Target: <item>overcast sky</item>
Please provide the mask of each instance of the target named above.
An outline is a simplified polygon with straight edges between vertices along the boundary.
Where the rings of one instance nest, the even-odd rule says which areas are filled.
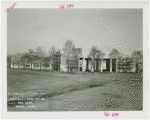
[[[57,48],[62,49],[66,40],[72,40],[77,48],[82,48],[82,52],[85,58],[88,53],[89,53],[90,49],[93,45],[96,46],[105,53],[107,54],[114,48],[118,49],[121,53],[130,53],[136,50],[143,50],[143,38],[142,33],[143,25],[142,27],[143,21],[143,13],[142,9],[11,9],[7,14],[7,25],[8,29],[7,34],[7,40],[8,54],[14,54],[16,53],[27,52],[29,48],[35,50],[35,47],[42,46],[44,50],[48,51],[48,50],[52,45]]]

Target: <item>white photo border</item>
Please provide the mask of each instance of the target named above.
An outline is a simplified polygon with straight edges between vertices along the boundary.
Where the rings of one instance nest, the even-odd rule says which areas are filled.
[[[83,1],[67,1],[69,2],[61,1],[62,2],[56,1],[55,2],[49,1],[43,1],[45,2],[37,1],[32,1],[34,2],[29,1],[25,2],[21,1],[2,1],[1,4],[1,26],[2,24],[1,33],[2,37],[1,42],[1,86],[1,111],[2,119],[54,119],[106,119],[148,119],[149,117],[149,65],[149,43],[148,45],[149,37],[149,2],[147,1],[143,2],[139,1],[133,1],[131,2],[127,1],[121,2],[123,1],[115,1],[117,2],[111,1],[112,2],[105,1],[107,2],[99,1],[87,1],[89,2]],[[8,8],[13,4],[16,2],[17,4],[14,9],[17,8],[56,8],[60,9],[58,5],[67,4],[74,4],[74,8],[69,8],[71,9],[84,8],[113,8],[117,9],[122,8],[128,9],[131,8],[136,9],[134,8],[143,9],[143,69],[143,111],[108,111],[111,113],[116,112],[120,113],[118,117],[114,117],[110,116],[106,118],[104,115],[104,111],[87,111],[71,112],[67,111],[61,112],[7,112],[7,61],[7,14],[8,13],[4,12],[4,9]]]

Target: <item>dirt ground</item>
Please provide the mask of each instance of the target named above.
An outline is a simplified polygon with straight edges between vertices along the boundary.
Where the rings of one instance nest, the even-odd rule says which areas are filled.
[[[124,111],[143,110],[143,82],[142,73],[135,74],[133,73],[108,73],[110,74],[88,73],[81,72],[77,73],[71,73],[49,72],[33,71],[29,70],[15,69],[7,69],[7,91],[8,95],[7,104],[7,110],[10,111],[113,111]]]

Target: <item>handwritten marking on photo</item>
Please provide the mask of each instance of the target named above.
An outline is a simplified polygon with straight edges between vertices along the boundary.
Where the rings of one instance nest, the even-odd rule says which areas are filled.
[[[10,11],[10,8],[12,9],[16,6],[14,5],[18,5],[15,3],[11,6],[9,6],[11,7],[4,10],[4,12],[6,12]]]
[[[60,9],[67,8],[73,8],[74,6],[74,4],[67,4],[65,8],[65,5],[60,5],[59,7]]]
[[[117,116],[118,118],[119,114],[120,113],[112,113],[112,116],[115,117]],[[104,112],[104,116],[110,116],[110,113]]]

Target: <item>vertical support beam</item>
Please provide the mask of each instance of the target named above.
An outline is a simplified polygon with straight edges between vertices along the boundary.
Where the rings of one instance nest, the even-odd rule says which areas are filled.
[[[92,69],[90,68],[91,66],[89,68],[90,60],[88,58],[88,70]]]
[[[86,60],[86,70],[88,70],[88,60]]]
[[[99,59],[98,62],[99,62],[99,66],[97,67],[99,67],[99,71],[101,71],[101,59]]]
[[[84,57],[83,59],[83,71],[87,70],[86,69],[86,61]]]
[[[91,72],[92,70],[92,66],[91,61],[93,60],[87,60],[89,61],[88,68]]]
[[[82,62],[82,71],[84,71],[85,67],[84,69],[84,65],[85,61],[83,57]]]
[[[96,62],[94,58],[93,60],[94,63],[93,66],[94,64],[93,68],[93,72],[95,72],[96,68]]]
[[[86,59],[86,70],[88,70],[88,64],[87,63],[88,61]]]
[[[97,71],[99,71],[99,59],[97,59]]]
[[[83,58],[82,60],[82,72],[83,70]]]
[[[93,66],[94,67],[93,65],[95,64],[93,64],[94,60],[92,57],[91,64],[91,72],[94,72]]]
[[[97,59],[96,63],[97,61],[97,65],[96,68],[97,66],[97,71],[99,71],[99,59]]]
[[[101,57],[101,61],[99,62],[101,62],[100,67],[100,71],[103,72],[103,68],[102,65],[103,59]]]
[[[90,70],[89,64],[90,60],[88,58],[88,65],[86,66],[88,66],[87,70]]]
[[[118,71],[118,59],[116,57],[116,74]]]
[[[95,58],[95,62],[94,73],[97,69],[97,60]]]
[[[110,57],[110,72],[112,72],[112,59]]]
[[[87,60],[87,68],[85,69],[89,70],[89,60]]]
[[[80,61],[81,61],[79,57],[77,63],[76,61],[77,67],[77,71],[80,71],[80,65],[81,67]]]
[[[79,63],[81,65],[79,66],[79,71],[80,71],[80,67],[82,68],[82,71],[83,71],[83,58],[81,59],[82,61]],[[80,63],[81,63],[81,64]]]
[[[90,62],[90,68],[89,68],[92,72],[92,62],[91,61],[93,60],[89,60]]]

